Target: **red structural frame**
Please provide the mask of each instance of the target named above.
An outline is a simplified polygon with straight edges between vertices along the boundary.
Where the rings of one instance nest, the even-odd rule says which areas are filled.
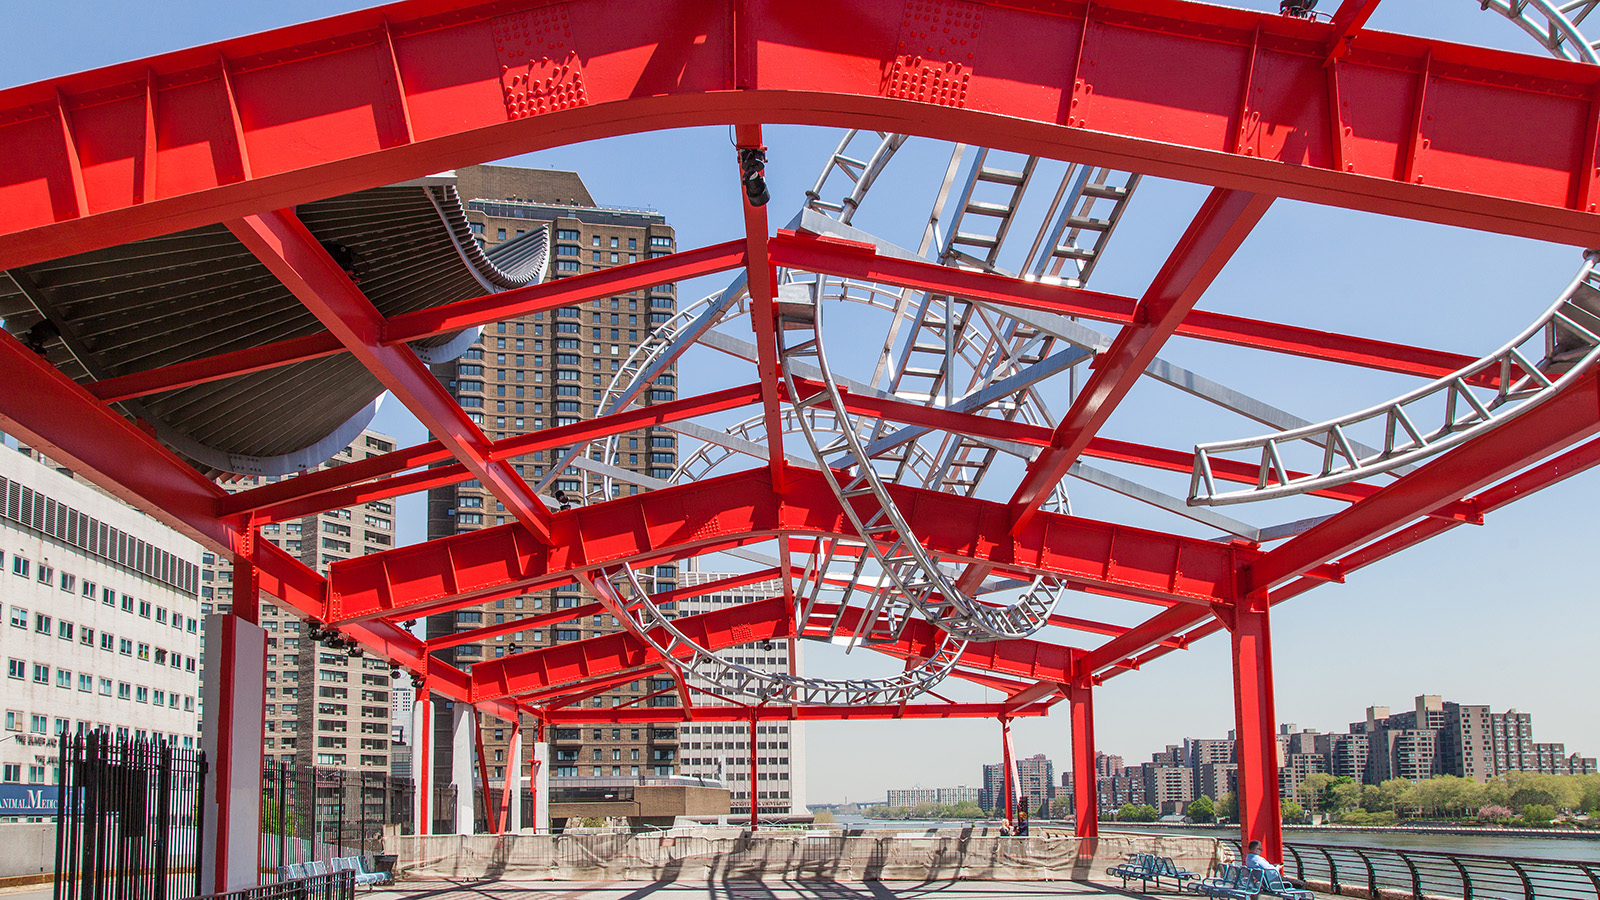
[[[1322,490],[1342,510],[1278,546],[1206,541],[1040,510],[1043,498],[1079,457],[1185,472],[1189,453],[1104,438],[1097,433],[1163,343],[1182,337],[1433,379],[1471,361],[1463,354],[1198,310],[1195,304],[1277,197],[1582,246],[1600,245],[1600,68],[1363,29],[1378,0],[1345,0],[1327,23],[1172,0],[909,2],[902,0],[409,1],[0,91],[0,269],[223,222],[323,323],[322,333],[79,385],[0,332],[0,427],[237,563],[235,614],[250,620],[260,592],[416,674],[430,695],[507,720],[558,723],[986,717],[1008,723],[1070,701],[1078,834],[1095,837],[1093,692],[1097,685],[1223,629],[1232,637],[1243,835],[1280,852],[1269,619],[1271,607],[1600,463],[1600,383],[1590,374],[1524,416],[1395,478]],[[1040,637],[969,646],[954,676],[1007,693],[1004,703],[925,701],[883,707],[697,706],[680,682],[680,708],[590,708],[574,702],[627,680],[675,671],[652,634],[634,630],[514,654],[460,670],[432,652],[512,630],[501,625],[425,643],[397,623],[498,597],[580,581],[620,564],[657,564],[777,538],[783,561],[737,585],[783,578],[852,530],[819,472],[786,464],[776,423],[786,396],[775,344],[775,267],[789,267],[1112,323],[1121,330],[1054,429],[848,394],[853,412],[1041,447],[1006,504],[902,487],[894,495],[922,543],[965,569],[969,589],[991,575],[1056,577],[1075,589],[1123,599],[1146,616],[1128,627],[1058,613]],[[724,243],[385,320],[292,213],[295,204],[571,142],[670,127],[733,124],[739,148],[761,148],[764,123],[857,127],[954,140],[1212,185],[1215,189],[1144,295],[1128,297],[893,258],[852,241],[770,229],[765,209],[743,204],[744,233]],[[500,441],[488,441],[407,347],[407,341],[670,281],[741,268],[749,278],[758,378],[752,383]],[[352,353],[438,437],[378,458],[229,495],[121,415],[113,403],[337,353]],[[772,450],[764,467],[554,513],[507,462],[528,452],[745,407],[760,410]],[[517,522],[337,564],[326,579],[254,535],[260,524],[476,478],[493,491]],[[831,627],[797,622],[787,595],[678,619],[678,626],[713,650],[765,637],[828,639],[861,613],[835,609]],[[920,620],[874,651],[911,663],[935,653],[940,633]],[[599,587],[599,603],[517,621],[518,629],[611,608],[620,600]],[[1217,478],[1252,482],[1255,468],[1215,463]]]

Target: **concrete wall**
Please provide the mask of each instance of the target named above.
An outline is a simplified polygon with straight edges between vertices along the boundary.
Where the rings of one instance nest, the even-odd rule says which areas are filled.
[[[56,829],[53,821],[45,823],[16,823],[0,824],[0,875],[0,879],[45,875],[53,878],[55,862]]]
[[[1105,870],[1135,852],[1156,852],[1193,871],[1206,872],[1217,857],[1217,842],[1208,838],[1120,835],[1100,838],[1093,846],[1082,846],[1075,838],[991,836],[982,829],[948,829],[929,832],[781,832],[750,834],[728,827],[669,834],[403,836],[396,840],[400,871],[423,877],[512,877],[557,880],[626,880],[810,878],[841,880],[1106,880]]]
[[[667,825],[678,816],[717,816],[730,814],[729,790],[722,788],[714,788],[689,785],[640,785],[632,788],[633,799],[629,801],[556,802],[549,803],[549,814],[552,819],[579,817],[601,818],[626,817],[633,819],[663,821]]]

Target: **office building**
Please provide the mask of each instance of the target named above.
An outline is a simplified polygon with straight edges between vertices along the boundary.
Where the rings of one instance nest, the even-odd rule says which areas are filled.
[[[952,788],[934,788],[888,789],[887,806],[910,809],[922,803],[932,803],[942,805],[953,805],[964,802],[979,803],[981,790],[974,787],[959,786]]]
[[[0,629],[0,656],[7,669],[2,694],[5,733],[0,736],[0,790],[9,812],[0,821],[41,820],[42,808],[27,803],[26,785],[55,785],[61,734],[104,729],[121,738],[162,739],[182,749],[197,746],[200,642],[200,545],[73,476],[0,444]]]
[[[435,374],[490,440],[502,440],[597,417],[605,407],[607,391],[627,360],[676,309],[675,285],[664,285],[489,324],[459,360],[434,366]],[[673,230],[657,212],[599,206],[576,172],[476,165],[456,171],[457,188],[477,241],[491,251],[545,228],[552,248],[549,278],[557,279],[668,254],[676,247]],[[635,493],[672,477],[677,463],[677,433],[659,428],[644,428],[617,436],[610,459],[590,459],[599,453],[565,446],[542,449],[508,460],[525,481],[552,499],[578,504],[603,489],[611,496]],[[653,726],[550,729],[552,778],[679,776],[680,726],[664,723]],[[576,609],[594,602],[575,584],[495,601],[428,618],[426,637],[434,638],[561,609]],[[622,626],[609,614],[589,612],[580,617],[442,650],[441,657],[464,668],[482,660],[613,632]],[[499,501],[478,482],[469,481],[429,492],[429,539],[514,521]],[[672,679],[658,674],[625,682],[604,693],[576,701],[587,707],[678,706]],[[451,715],[447,704],[436,700],[433,764],[436,783],[448,783],[452,764]],[[491,783],[504,779],[508,730],[499,722],[484,729],[486,763]],[[675,368],[669,365],[636,402],[645,405],[676,398]],[[656,591],[676,587],[676,567],[667,565],[647,573]],[[788,735],[767,735],[758,726],[757,743],[793,743]],[[615,476],[607,488],[593,472],[599,467]],[[799,804],[804,795],[789,787],[786,800]],[[563,467],[564,453],[576,449],[581,455]],[[523,753],[525,777],[533,753]]]
[[[299,768],[323,767],[376,776],[390,774],[395,694],[412,695],[410,680],[392,680],[389,665],[373,658],[359,658],[309,641],[298,618],[263,594],[259,621],[267,636],[263,763]],[[395,544],[395,514],[392,500],[380,500],[284,522],[262,525],[261,536],[307,565],[325,576],[333,563],[392,548]],[[201,599],[203,612],[231,612],[233,599],[232,562],[207,551],[202,557]],[[393,452],[394,438],[368,429],[311,472]],[[281,480],[276,476],[243,476],[224,481],[224,487],[234,492]]]
[[[750,781],[751,734],[747,723],[678,724],[682,775],[721,783],[728,788],[733,813],[748,812],[752,787],[762,816],[808,816],[804,802],[806,772],[803,722],[756,722],[753,748],[757,763],[755,784]],[[719,652],[719,656],[754,670],[777,674],[803,674],[802,657],[798,642],[775,640],[738,645]],[[677,615],[694,615],[723,607],[782,595],[783,583],[774,580],[678,601]],[[690,682],[702,690],[696,692],[696,706],[726,706],[732,703],[712,695],[715,685],[697,678]],[[729,576],[688,569],[682,572],[680,582],[684,587],[696,587],[722,580]],[[671,760],[672,748],[662,745],[650,750]]]

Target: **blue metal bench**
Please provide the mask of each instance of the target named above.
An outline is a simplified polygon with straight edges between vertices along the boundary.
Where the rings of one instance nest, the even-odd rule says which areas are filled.
[[[1188,886],[1193,892],[1220,900],[1250,900],[1260,894],[1262,889],[1260,870],[1233,864],[1226,864],[1218,876],[1200,880]]]
[[[1110,867],[1106,870],[1108,875],[1120,878],[1125,890],[1129,881],[1136,879],[1141,882],[1141,890],[1146,890],[1150,881],[1156,880],[1159,887],[1159,862],[1154,855],[1146,853],[1133,854],[1125,863]]]

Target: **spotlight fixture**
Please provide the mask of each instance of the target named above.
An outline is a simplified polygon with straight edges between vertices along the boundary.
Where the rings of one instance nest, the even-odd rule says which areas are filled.
[[[559,505],[559,509],[563,511],[570,509],[573,503],[570,497],[562,489],[557,489],[552,495]]]
[[[763,640],[760,646],[763,651],[770,652],[775,649],[774,643],[770,640]]]
[[[1312,18],[1314,9],[1317,5],[1318,0],[1280,0],[1280,11],[1283,15],[1300,18]]]
[[[348,641],[346,651],[348,657],[355,659],[364,657],[364,650],[352,641]]]
[[[392,665],[390,671],[390,675],[391,679],[397,679],[401,677],[402,669],[396,665]]]
[[[766,156],[764,148],[741,148],[739,152],[741,179],[747,197],[752,206],[759,207],[766,205],[770,200],[770,193],[763,175],[766,162]]]
[[[41,320],[30,328],[23,337],[23,341],[26,347],[42,358],[47,354],[46,342],[60,337],[60,332],[56,325],[48,320]]]
[[[411,678],[412,687],[415,689],[421,689],[424,685],[424,679],[420,674],[412,673]]]

